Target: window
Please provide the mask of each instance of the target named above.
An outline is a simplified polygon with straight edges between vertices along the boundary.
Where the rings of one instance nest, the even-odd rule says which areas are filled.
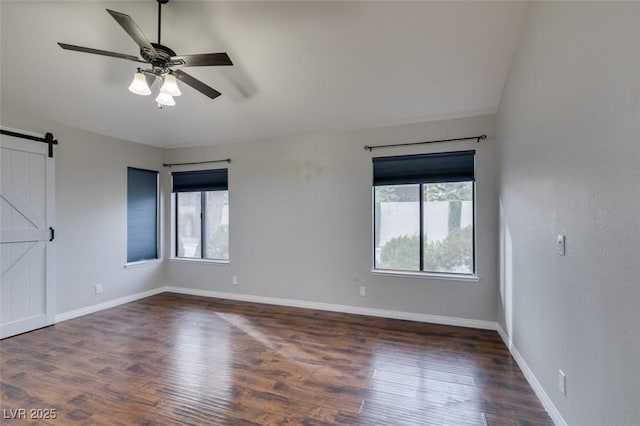
[[[127,177],[127,262],[130,263],[158,258],[158,171],[139,169],[129,167]]]
[[[181,258],[220,260],[229,260],[229,232],[228,187],[228,174],[227,169],[208,170],[183,172],[176,172],[172,173],[173,183],[173,192],[175,193],[176,247],[175,256]]]
[[[475,271],[474,235],[475,150],[458,152],[373,158],[374,173],[373,186],[374,210],[374,269],[383,270],[472,275]]]

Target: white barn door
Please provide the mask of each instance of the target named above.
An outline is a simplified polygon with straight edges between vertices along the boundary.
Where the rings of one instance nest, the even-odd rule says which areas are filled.
[[[52,235],[54,223],[54,182],[55,176],[54,159],[48,157],[48,144],[6,135],[0,133],[0,339],[49,325],[55,323],[55,285]]]

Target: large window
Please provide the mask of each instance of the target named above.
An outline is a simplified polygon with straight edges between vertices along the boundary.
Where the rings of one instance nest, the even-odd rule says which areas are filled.
[[[471,275],[475,273],[474,232],[474,151],[374,158],[374,180],[373,184],[374,210],[374,268],[380,270],[403,271]]]
[[[229,260],[229,237],[228,180],[227,169],[210,170],[173,173],[173,190],[175,194],[175,227],[176,257],[198,259]]]
[[[158,172],[156,171],[133,168],[128,168],[127,181],[127,263],[159,258],[158,257]]]

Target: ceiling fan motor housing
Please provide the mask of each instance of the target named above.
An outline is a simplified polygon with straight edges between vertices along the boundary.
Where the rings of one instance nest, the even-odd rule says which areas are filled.
[[[168,47],[161,44],[155,43],[151,43],[158,55],[154,55],[148,48],[143,47],[140,49],[140,53],[143,59],[151,64],[155,67],[165,68],[169,68],[171,65],[175,65],[171,58],[172,57],[177,55],[173,50]]]

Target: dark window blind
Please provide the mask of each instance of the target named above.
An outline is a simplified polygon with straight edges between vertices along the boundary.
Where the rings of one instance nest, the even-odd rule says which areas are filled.
[[[475,181],[474,167],[475,163],[475,150],[441,153],[382,157],[373,158],[373,186],[425,183]]]
[[[175,172],[172,173],[172,192],[190,192],[217,191],[228,190],[228,169],[223,169]]]
[[[158,187],[158,172],[134,168],[128,168],[127,193],[127,262],[134,262],[143,260],[154,259],[158,258],[157,247]]]

